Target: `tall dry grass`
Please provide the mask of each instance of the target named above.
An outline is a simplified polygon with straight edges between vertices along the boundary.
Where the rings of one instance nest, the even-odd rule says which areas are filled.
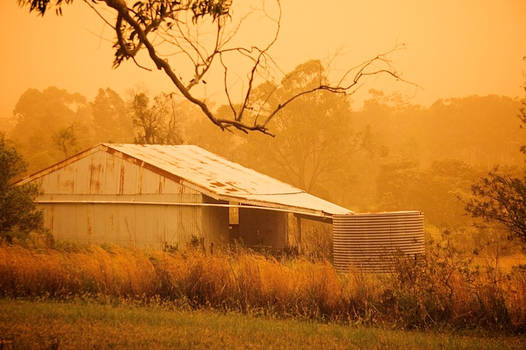
[[[117,247],[106,248],[95,246],[67,250],[30,248],[4,245],[0,247],[0,294],[9,297],[44,297],[64,299],[78,297],[123,299],[144,302],[160,301],[173,302],[193,308],[203,307],[277,316],[394,326],[402,328],[482,328],[515,332],[524,332],[526,328],[526,272],[517,270],[505,275],[491,268],[472,268],[469,263],[447,247],[434,246],[429,249],[426,264],[400,259],[393,274],[383,275],[364,274],[357,271],[338,275],[328,261],[315,262],[300,258],[279,261],[272,257],[260,255],[246,250],[208,255],[196,250],[170,253],[160,251],[148,252]]]

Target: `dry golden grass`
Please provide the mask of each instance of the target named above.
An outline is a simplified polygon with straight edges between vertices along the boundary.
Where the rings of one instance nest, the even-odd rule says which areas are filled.
[[[511,332],[524,332],[526,328],[526,272],[518,270],[506,274],[490,267],[474,269],[468,263],[446,249],[430,248],[425,265],[399,259],[395,273],[387,275],[375,275],[358,273],[337,274],[329,262],[314,262],[300,258],[280,261],[248,251],[241,251],[208,255],[193,250],[171,253],[159,251],[147,252],[116,247],[106,248],[95,246],[72,249],[33,249],[20,246],[0,246],[0,295],[11,297],[49,298],[64,299],[80,297],[99,298],[106,300],[131,300],[138,303],[167,302],[190,308],[210,308],[223,311],[238,311],[251,314],[265,314],[274,316],[347,322],[358,324],[395,326],[401,328],[482,328]]]

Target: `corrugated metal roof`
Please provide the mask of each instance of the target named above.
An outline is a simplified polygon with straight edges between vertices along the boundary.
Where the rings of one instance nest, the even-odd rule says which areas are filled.
[[[126,144],[102,144],[109,151],[117,151],[127,156],[132,157],[165,173],[172,174],[179,178],[188,186],[195,188],[216,199],[231,201],[236,201],[246,204],[295,209],[304,209],[317,215],[349,214],[353,212],[347,209],[307,193],[302,190],[251,169],[242,166],[194,145],[148,145]]]

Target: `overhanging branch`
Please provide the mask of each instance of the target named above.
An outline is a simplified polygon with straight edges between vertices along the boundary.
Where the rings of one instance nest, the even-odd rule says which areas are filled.
[[[278,88],[274,88],[261,97],[256,86],[259,81],[270,82],[275,80],[271,70],[281,71],[270,54],[271,49],[277,41],[281,26],[281,7],[280,0],[274,0],[278,14],[274,17],[268,13],[264,0],[261,10],[265,19],[270,21],[276,28],[269,41],[262,46],[254,45],[237,46],[230,45],[241,25],[250,15],[244,15],[233,31],[226,33],[227,22],[231,19],[232,0],[190,0],[186,1],[160,0],[82,0],[107,24],[114,29],[116,35],[114,67],[116,67],[124,60],[132,59],[139,68],[149,69],[137,61],[138,53],[145,50],[157,69],[164,72],[185,99],[198,106],[208,119],[223,130],[235,129],[245,132],[255,131],[270,135],[269,126],[277,114],[291,103],[303,96],[321,91],[346,95],[353,94],[360,86],[363,80],[369,76],[385,74],[399,80],[403,80],[392,68],[384,53],[344,72],[337,84],[331,85],[320,80],[318,86],[301,91],[290,97],[283,97],[283,101],[273,103],[271,107],[269,102]],[[199,84],[206,84],[206,77],[216,61],[223,70],[223,87],[231,114],[222,118],[215,114],[206,100],[191,92]],[[226,56],[235,55],[244,59],[248,69],[241,92],[239,105],[234,101],[230,79],[234,71],[228,66]],[[171,65],[165,55],[161,54],[161,45],[169,45],[177,47],[177,51],[185,55],[192,69],[192,76],[184,82],[182,76],[184,69],[179,65]],[[39,0],[18,0],[23,5],[27,5],[31,11],[36,10],[43,15],[50,2],[58,8],[63,4],[71,3],[71,0],[52,0],[43,2]],[[207,19],[215,26],[214,39],[206,48],[199,35],[190,31],[191,26],[196,29],[206,25]],[[104,5],[115,11],[114,27],[97,7]],[[149,39],[153,32],[161,41]],[[347,83],[349,75],[354,73],[352,81]],[[39,6],[45,2],[45,7]]]

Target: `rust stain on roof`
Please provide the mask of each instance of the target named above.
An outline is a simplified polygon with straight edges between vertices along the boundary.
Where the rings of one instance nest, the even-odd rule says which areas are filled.
[[[302,190],[251,169],[245,167],[193,145],[146,145],[124,144],[102,144],[107,148],[121,153],[126,157],[132,157],[144,166],[164,176],[174,179],[178,182],[190,184],[217,199],[227,200],[236,199],[241,203],[278,206],[284,208],[301,208],[329,214],[348,214],[353,212],[347,209],[309,194]]]

